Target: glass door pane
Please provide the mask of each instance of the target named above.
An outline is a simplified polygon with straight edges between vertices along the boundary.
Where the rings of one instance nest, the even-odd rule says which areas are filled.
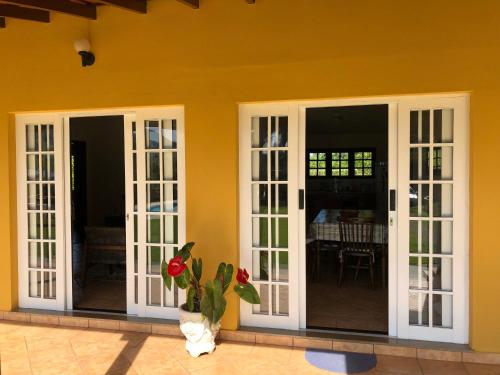
[[[18,230],[19,234],[18,249],[20,269],[19,278],[19,298],[21,307],[56,309],[64,309],[64,285],[63,262],[64,257],[63,226],[62,159],[62,119],[57,116],[40,116],[17,116],[17,141],[18,153],[17,162],[18,184]]]
[[[184,192],[183,171],[182,116],[182,109],[160,111],[150,110],[138,111],[135,120],[131,122],[129,127],[128,156],[129,160],[128,171],[128,205],[129,221],[127,235],[134,239],[130,242],[128,251],[133,252],[133,267],[130,267],[129,280],[133,280],[133,287],[129,286],[129,299],[134,305],[132,309],[142,316],[173,318],[177,317],[177,309],[184,298],[184,293],[174,285],[170,291],[164,286],[161,276],[160,267],[163,260],[167,261],[174,256],[185,241],[184,216]]]
[[[467,277],[467,209],[468,205],[467,184],[467,135],[466,98],[428,98],[402,100],[399,106],[399,121],[398,188],[400,192],[398,202],[398,337],[406,338],[467,343],[468,307],[466,303]]]
[[[240,171],[241,181],[245,181],[245,185],[241,187],[240,197],[241,221],[241,266],[247,269],[260,295],[261,303],[256,305],[241,304],[241,317],[243,325],[298,328],[298,310],[296,304],[296,286],[297,280],[295,270],[297,259],[295,254],[297,243],[297,203],[295,199],[297,186],[297,122],[295,116],[290,116],[288,107],[255,109],[248,105],[248,114],[241,118],[240,131],[244,133],[244,139],[240,145]]]
[[[452,315],[453,293],[452,277],[453,245],[449,244],[447,255],[442,253],[439,246],[434,249],[434,242],[429,240],[434,236],[434,229],[445,227],[450,228],[453,224],[452,204],[453,200],[453,108],[435,109],[411,110],[410,115],[410,137],[409,141],[410,175],[410,190],[409,203],[411,219],[409,241],[411,254],[409,258],[409,324],[417,326],[453,328]],[[443,140],[444,131],[446,143],[435,143]],[[449,114],[443,119],[443,113]],[[438,238],[442,233],[435,233]],[[444,295],[446,303],[442,304]],[[446,280],[444,288],[442,280]],[[443,180],[450,181],[445,184]],[[440,304],[435,306],[435,302]]]
[[[260,269],[254,269],[252,273],[258,275],[253,281],[258,284],[262,299],[261,304],[253,306],[253,314],[276,315],[288,315],[288,289],[279,286],[286,286],[288,282],[288,203],[287,183],[288,161],[288,116],[253,116],[251,120],[252,125],[251,132],[253,141],[251,149],[252,157],[252,199],[255,206],[252,211],[253,235],[253,242],[252,257],[261,261],[252,265]],[[283,251],[272,251],[277,248]],[[280,278],[274,277],[281,274]],[[273,265],[271,274],[271,264]]]

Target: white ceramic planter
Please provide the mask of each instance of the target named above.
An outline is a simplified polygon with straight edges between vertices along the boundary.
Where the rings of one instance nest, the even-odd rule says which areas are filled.
[[[184,305],[179,307],[179,314],[180,328],[186,339],[186,349],[192,357],[197,357],[204,353],[212,353],[215,349],[215,340],[220,328],[220,322],[212,324],[200,313],[194,313],[184,310]]]

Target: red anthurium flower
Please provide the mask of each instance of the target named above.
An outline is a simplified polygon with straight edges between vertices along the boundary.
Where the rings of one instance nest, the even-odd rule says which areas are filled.
[[[236,277],[237,281],[241,284],[247,284],[249,277],[249,275],[246,269],[244,269],[238,268],[237,276]]]
[[[182,262],[182,256],[176,256],[170,260],[168,266],[167,270],[168,274],[172,277],[176,277],[182,274],[185,270],[187,266],[187,265]]]

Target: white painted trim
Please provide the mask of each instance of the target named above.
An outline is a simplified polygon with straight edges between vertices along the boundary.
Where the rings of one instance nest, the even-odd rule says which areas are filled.
[[[138,304],[135,303],[135,297],[134,246],[134,206],[133,177],[132,126],[132,122],[136,121],[135,114],[124,114],[124,152],[125,174],[125,196],[126,236],[126,288],[127,310],[127,314],[132,315],[137,315],[138,311]]]
[[[397,270],[398,260],[398,233],[397,228],[398,220],[397,216],[398,210],[396,198],[396,211],[390,211],[390,207],[388,207],[388,216],[389,220],[388,227],[388,263],[387,267],[388,307],[388,336],[397,337],[397,327],[398,311],[397,296],[398,274]],[[388,172],[388,204],[390,204],[390,192],[392,189],[396,191],[396,197],[400,194],[397,187],[398,165],[397,145],[398,125],[397,119],[398,109],[398,104],[393,102],[388,104]]]
[[[64,179],[64,205],[65,227],[65,288],[66,294],[65,309],[70,311],[73,310],[73,281],[72,277],[73,273],[72,266],[72,229],[71,194],[71,171],[70,148],[71,144],[70,135],[69,116],[63,116],[63,139],[64,149],[63,153],[64,161],[63,159],[64,169],[63,173]],[[67,276],[71,274],[71,278]]]
[[[299,184],[298,189],[304,189],[304,209],[299,211],[299,227],[298,225],[299,240],[298,244],[299,248],[299,288],[298,292],[299,304],[299,329],[306,329],[307,325],[307,269],[306,265],[307,261],[306,236],[307,225],[306,220],[307,207],[306,174],[306,155],[306,106],[298,105],[299,117],[299,137],[298,166]]]
[[[241,106],[246,105],[258,105],[260,106],[284,104],[289,105],[297,105],[307,107],[319,107],[342,106],[363,105],[386,104],[392,102],[399,102],[403,100],[415,100],[429,98],[462,98],[470,96],[470,92],[466,91],[462,92],[424,93],[420,94],[396,95],[385,95],[377,96],[357,97],[323,98],[316,99],[292,100],[260,101],[252,102],[243,102],[237,103]]]

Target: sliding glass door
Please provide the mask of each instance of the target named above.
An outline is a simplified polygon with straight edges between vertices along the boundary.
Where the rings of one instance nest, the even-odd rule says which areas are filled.
[[[467,103],[465,98],[448,98],[430,97],[403,101],[399,105],[398,183],[399,187],[398,212],[399,223],[398,230],[398,302],[399,306],[398,323],[398,337],[464,343],[468,340],[467,289],[468,228],[467,119]]]
[[[298,252],[297,159],[297,137],[298,133],[296,108],[286,105],[241,106],[240,113],[240,223],[242,230],[240,234],[240,264],[247,269],[261,297],[261,305],[241,304],[241,324],[265,327],[294,328],[298,325]]]
[[[306,328],[306,221],[303,208],[303,191],[305,184],[306,147],[305,136],[305,113],[307,108],[371,105],[388,105],[389,125],[387,182],[389,209],[387,228],[388,246],[388,335],[403,338],[464,343],[468,340],[468,97],[464,95],[423,95],[417,96],[259,104],[240,105],[240,264],[248,269],[261,295],[262,305],[253,307],[241,303],[241,325],[296,329]]]

